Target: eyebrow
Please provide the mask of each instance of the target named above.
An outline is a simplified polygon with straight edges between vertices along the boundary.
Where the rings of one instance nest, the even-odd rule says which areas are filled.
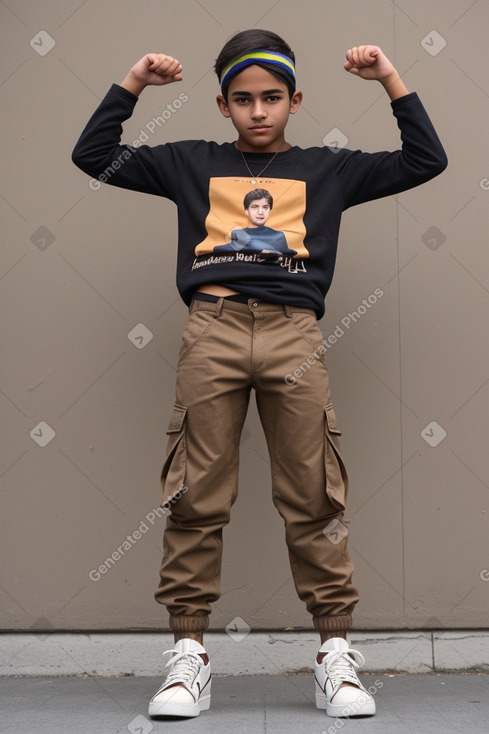
[[[269,90],[265,90],[259,93],[263,95],[268,95],[281,93],[285,93],[285,90],[281,89],[271,89]],[[232,93],[231,97],[238,96],[252,96],[251,92],[245,91],[236,91]]]

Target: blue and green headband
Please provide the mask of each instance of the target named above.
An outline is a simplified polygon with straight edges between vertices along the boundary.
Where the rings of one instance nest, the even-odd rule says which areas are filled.
[[[295,90],[295,69],[293,61],[287,56],[281,53],[264,49],[255,49],[237,58],[224,69],[220,79],[221,90],[223,91],[234,77],[244,69],[249,66],[255,64],[267,67],[273,67],[290,87]]]

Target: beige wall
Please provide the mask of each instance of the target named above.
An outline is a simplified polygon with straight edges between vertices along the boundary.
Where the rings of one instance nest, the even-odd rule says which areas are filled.
[[[487,627],[489,581],[487,428],[489,279],[487,245],[489,191],[487,37],[489,6],[485,0],[349,0],[282,0],[143,2],[9,0],[0,4],[4,165],[0,204],[4,230],[0,274],[0,308],[3,326],[0,406],[2,415],[1,498],[1,626],[5,629],[145,629],[166,627],[168,615],[153,599],[160,560],[162,523],[147,520],[160,501],[159,478],[174,387],[176,357],[186,312],[175,289],[175,210],[170,202],[108,187],[91,190],[88,178],[71,164],[70,153],[86,121],[112,81],[120,81],[132,64],[148,51],[168,52],[184,62],[184,81],[178,86],[147,90],[125,129],[127,143],[183,91],[189,99],[149,142],[186,138],[233,139],[233,130],[214,105],[217,85],[211,68],[219,49],[234,31],[253,26],[270,28],[285,36],[296,51],[305,106],[289,125],[291,142],[318,146],[332,128],[340,128],[351,146],[371,150],[398,147],[398,133],[380,86],[356,79],[343,72],[344,51],[353,44],[378,43],[393,60],[410,88],[419,92],[448,151],[449,167],[441,177],[416,190],[348,212],[344,217],[336,275],[321,326],[325,335],[344,332],[328,353],[333,392],[351,478],[350,541],[362,601],[356,614],[356,628]],[[240,494],[226,533],[222,597],[215,606],[211,627],[222,629],[237,616],[252,628],[310,627],[310,619],[293,591],[281,522],[271,502],[268,458],[254,403],[243,434]],[[95,582],[88,576],[142,525],[149,528],[108,572]],[[384,293],[360,318],[350,315],[378,288]],[[136,326],[135,336],[154,335],[136,346],[127,336]]]

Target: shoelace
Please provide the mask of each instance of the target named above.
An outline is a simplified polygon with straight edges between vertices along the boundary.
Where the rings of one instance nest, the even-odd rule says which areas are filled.
[[[174,656],[166,663],[165,667],[171,666],[171,669],[164,683],[165,687],[174,682],[183,682],[191,686],[200,669],[200,665],[203,663],[202,659],[197,653],[189,652],[179,652],[175,650],[168,650],[163,653],[163,655],[174,653]]]
[[[358,651],[350,649],[346,652],[341,652],[337,651],[328,653],[325,657],[323,661],[325,665],[327,673],[335,690],[342,683],[348,682],[359,686],[359,681],[354,669],[362,667],[365,662],[363,655]]]

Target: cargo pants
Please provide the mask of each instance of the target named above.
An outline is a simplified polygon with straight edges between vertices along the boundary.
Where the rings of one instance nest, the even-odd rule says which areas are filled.
[[[164,533],[160,583],[154,598],[168,609],[170,628],[175,632],[202,632],[208,627],[212,601],[219,599],[222,551],[222,528],[229,522],[231,508],[237,496],[240,437],[247,411],[251,389],[255,390],[257,407],[271,461],[272,501],[283,519],[290,564],[296,591],[311,615],[315,629],[341,633],[350,628],[358,594],[351,580],[353,568],[347,547],[348,533],[344,520],[348,480],[339,445],[339,432],[332,403],[321,333],[313,310],[267,303],[252,298],[242,304],[222,297],[213,302],[193,299],[179,354],[175,401],[168,428],[167,452],[161,475],[163,491],[162,506],[171,507]]]

